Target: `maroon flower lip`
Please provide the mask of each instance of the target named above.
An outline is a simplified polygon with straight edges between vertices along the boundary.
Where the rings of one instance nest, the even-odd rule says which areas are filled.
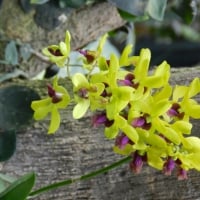
[[[131,122],[131,125],[135,128],[141,128],[147,130],[149,130],[151,127],[151,123],[148,123],[146,119],[149,115],[148,114],[144,114],[143,116],[136,118]]]
[[[51,85],[49,84],[47,85],[48,89],[48,93],[49,97],[53,98],[52,99],[52,103],[57,103],[61,101],[62,101],[62,94],[55,91]]]
[[[114,120],[111,120],[107,119],[107,118],[105,113],[101,113],[94,115],[92,118],[92,123],[93,127],[96,127],[100,125],[105,125],[106,127],[110,127],[114,122]]]
[[[122,149],[128,144],[132,143],[128,137],[124,134],[122,133],[121,135],[117,136],[117,137],[115,141],[115,145],[119,147],[121,149]]]
[[[137,174],[141,172],[144,162],[148,161],[147,160],[147,158],[146,154],[144,155],[140,155],[137,151],[133,153],[133,157],[132,162],[131,160],[129,167],[130,165],[130,168],[133,172]]]
[[[182,107],[177,103],[173,103],[171,107],[167,112],[168,116],[172,117],[176,117],[181,120],[181,118],[182,120],[185,114],[184,112],[180,112],[179,109]]]
[[[60,50],[61,49],[57,49],[55,50],[49,47],[48,50],[52,55],[57,56],[63,56],[63,55]]]
[[[88,63],[92,63],[95,59],[95,52],[87,50],[78,50],[79,53],[86,57]]]

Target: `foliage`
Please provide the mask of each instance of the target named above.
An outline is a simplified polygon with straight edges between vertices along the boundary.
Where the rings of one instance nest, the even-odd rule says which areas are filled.
[[[0,60],[0,64],[3,64],[15,66],[19,65],[19,59],[21,58],[24,60],[22,61],[26,61],[30,58],[31,54],[29,48],[30,50],[30,45],[26,44],[22,45],[19,46],[19,53],[18,50],[18,44],[14,41],[12,40],[6,45],[4,55],[5,53],[4,60]]]
[[[109,2],[117,7],[121,16],[126,20],[129,21],[139,21],[148,19],[150,17],[156,20],[163,20],[164,16],[166,10],[169,9],[174,12],[182,18],[185,22],[189,24],[192,20],[194,16],[196,11],[195,0],[180,0],[174,1],[167,3],[167,0],[142,0],[144,1],[136,0],[107,0]],[[64,7],[76,8],[76,9],[89,4],[106,1],[106,0],[63,0],[59,0],[59,6],[63,8]],[[31,0],[29,1],[33,4],[42,4],[46,3],[51,0]]]
[[[27,174],[20,178],[15,181],[0,194],[0,199],[3,200],[9,200],[13,199],[18,200],[25,200],[33,186],[34,185],[35,177],[34,173],[29,173],[31,174]]]

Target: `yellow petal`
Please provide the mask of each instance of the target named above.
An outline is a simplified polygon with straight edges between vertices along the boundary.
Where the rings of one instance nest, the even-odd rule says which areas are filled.
[[[84,116],[84,115],[88,109],[90,105],[90,101],[88,100],[84,100],[86,99],[82,100],[79,102],[78,103],[74,108],[73,111],[73,118],[75,119],[79,119]]]

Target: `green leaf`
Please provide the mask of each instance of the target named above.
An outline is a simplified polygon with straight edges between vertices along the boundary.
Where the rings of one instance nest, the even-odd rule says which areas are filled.
[[[16,43],[14,41],[10,41],[7,45],[5,49],[5,60],[12,65],[17,65],[18,63],[18,54],[16,46]]]
[[[166,7],[167,3],[167,0],[149,0],[147,5],[146,9],[149,15],[154,19],[159,20],[163,20]]]
[[[9,175],[0,173],[0,179],[3,181],[10,183],[14,182],[16,179],[17,178],[12,177]]]
[[[10,131],[6,130],[6,131],[1,130],[0,133],[0,162],[8,160],[13,154],[16,149],[16,136],[15,131]]]
[[[124,1],[120,0],[109,0],[109,2],[113,3],[116,7],[123,11],[125,11],[125,12],[130,14],[133,15],[137,16],[145,14],[144,13],[144,11],[146,6],[147,0],[143,1],[139,0],[122,0]]]
[[[36,99],[39,99],[39,96],[34,90],[27,87],[14,85],[12,86],[4,87],[0,89],[0,111],[1,115],[0,116],[0,125],[1,129],[5,130],[9,129],[9,130],[18,128],[25,125],[28,125],[28,122],[32,119],[33,111],[30,107],[32,101]]]
[[[25,44],[21,46],[20,47],[20,56],[22,57],[23,61],[28,61],[28,60],[31,56],[32,55],[30,50],[31,48],[30,44]]]
[[[0,199],[3,200],[25,200],[34,185],[35,179],[35,174],[33,173],[29,173],[20,178],[14,182],[5,190],[0,194]]]
[[[67,7],[78,8],[86,4],[86,0],[60,0],[59,3],[61,7]]]
[[[125,20],[131,22],[140,22],[145,21],[149,19],[149,16],[144,14],[145,15],[137,16],[136,16],[122,10],[118,9],[118,11],[121,17]]]
[[[16,179],[16,178],[9,176],[10,175],[0,173],[0,193],[5,190],[8,186],[9,184],[13,183]]]
[[[31,0],[31,2],[30,0],[31,4],[43,4],[49,1],[50,0]]]
[[[193,0],[179,0],[175,2],[177,3],[176,4],[173,8],[172,6],[172,9],[175,13],[181,17],[186,24],[190,24],[192,21],[194,17],[194,13],[198,11],[195,10],[197,9],[196,6],[192,6],[192,4]]]

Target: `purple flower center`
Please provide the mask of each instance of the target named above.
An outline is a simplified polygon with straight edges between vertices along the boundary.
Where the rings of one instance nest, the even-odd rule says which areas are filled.
[[[165,175],[171,175],[171,174],[175,167],[175,161],[171,158],[169,157],[165,163],[163,167],[163,171]]]
[[[125,79],[124,80],[120,80],[118,81],[120,85],[133,87],[133,88],[137,89],[139,85],[139,83],[134,83],[135,76],[133,75],[135,74],[129,73],[125,76]]]
[[[180,119],[183,119],[184,115],[184,112],[181,112],[180,114],[179,110],[181,106],[177,103],[174,103],[171,108],[167,111],[168,116],[172,117],[176,117]]]
[[[56,92],[50,84],[47,85],[48,89],[48,93],[49,97],[53,98],[52,99],[52,103],[57,103],[61,101],[62,99],[63,94]]]
[[[92,125],[95,127],[99,126],[97,125],[105,124],[107,120],[107,118],[105,114],[98,114],[94,116],[93,115],[92,121]]]
[[[181,167],[178,171],[178,175],[176,176],[178,176],[178,180],[184,180],[188,178],[187,173],[187,171],[182,168]]]
[[[95,59],[95,52],[94,51],[84,50],[78,50],[79,53],[86,57],[88,63],[92,63]]]
[[[83,88],[79,89],[78,93],[79,97],[86,99],[88,99],[88,90],[86,88]]]
[[[147,123],[146,118],[147,117],[149,116],[147,114],[143,114],[145,115],[134,119],[131,123],[132,126],[136,128],[138,128],[136,127],[142,128],[146,130],[149,130],[151,127],[151,123]]]
[[[114,120],[108,120],[105,113],[100,113],[102,114],[97,114],[92,117],[92,124],[95,128],[96,127],[100,125],[105,125],[106,127],[110,127],[114,122]]]
[[[142,117],[141,117],[134,119],[132,122],[132,126],[135,127],[142,127],[145,123],[145,119]]]
[[[133,159],[131,163],[130,164],[130,168],[133,172],[138,173],[140,173],[142,169],[144,161],[146,161],[146,157],[144,154],[143,156],[138,154],[138,152],[136,151],[133,156]]]
[[[61,49],[57,49],[55,50],[51,48],[48,48],[48,50],[52,55],[57,56],[63,56],[63,55],[60,50]]]
[[[129,142],[130,144],[130,141],[128,137],[122,133],[122,134],[117,137],[115,141],[115,145],[119,147],[121,149],[123,149]]]

